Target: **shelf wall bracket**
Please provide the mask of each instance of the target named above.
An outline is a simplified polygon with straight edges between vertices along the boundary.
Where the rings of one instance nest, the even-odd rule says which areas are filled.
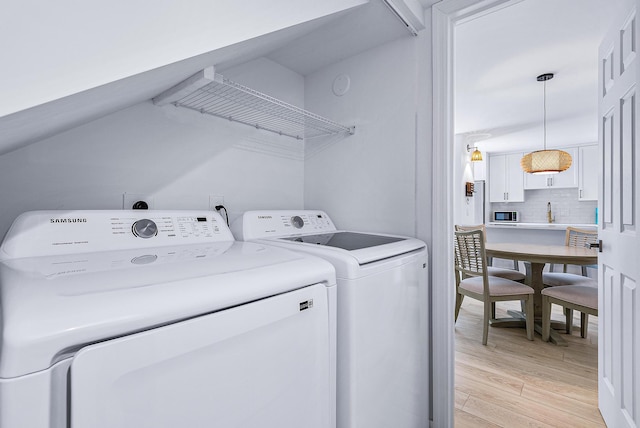
[[[188,95],[202,88],[215,80],[215,71],[214,66],[209,66],[176,85],[170,88],[153,98],[151,99],[155,105],[161,106],[174,103]]]

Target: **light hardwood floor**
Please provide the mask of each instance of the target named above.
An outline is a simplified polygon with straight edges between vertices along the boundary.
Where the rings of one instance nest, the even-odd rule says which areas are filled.
[[[573,336],[562,335],[570,344],[565,348],[541,341],[541,336],[537,333],[533,342],[526,340],[526,330],[517,328],[490,328],[487,347],[482,345],[482,303],[473,299],[465,298],[455,327],[456,350],[455,379],[455,424],[456,428],[503,427],[605,427],[597,406],[597,317],[590,316],[588,338],[582,339],[579,332],[579,312],[575,315]],[[497,317],[506,317],[506,309],[519,309],[519,302],[497,302]],[[562,309],[554,304],[552,319],[563,320]]]

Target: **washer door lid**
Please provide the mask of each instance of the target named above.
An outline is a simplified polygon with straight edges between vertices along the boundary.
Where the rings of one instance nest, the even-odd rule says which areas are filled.
[[[81,428],[161,428],[218,426],[223,427],[256,426],[292,428],[301,426],[319,428],[330,426],[335,414],[335,398],[331,378],[335,365],[335,344],[335,336],[330,335],[329,298],[324,284],[315,284],[298,290],[189,320],[86,347],[75,356],[71,366],[71,426]]]

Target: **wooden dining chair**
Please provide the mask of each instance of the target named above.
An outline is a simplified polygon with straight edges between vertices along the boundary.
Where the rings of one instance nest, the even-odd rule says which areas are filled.
[[[566,319],[566,334],[572,334],[573,310],[577,310],[581,312],[581,338],[587,337],[588,323],[588,315],[598,315],[598,291],[597,287],[585,285],[566,285],[568,286],[546,288],[542,290],[542,341],[549,341],[551,318],[551,308],[552,304],[563,305]]]
[[[527,338],[533,340],[534,321],[533,288],[518,282],[503,278],[488,275],[486,263],[485,243],[484,232],[480,229],[466,231],[455,231],[454,248],[456,298],[455,319],[457,321],[461,304],[465,296],[482,301],[484,305],[483,336],[482,341],[483,345],[487,344],[489,324],[492,317],[492,304],[498,301],[509,301],[516,300],[525,301],[526,305],[525,311]]]
[[[512,280],[524,283],[525,278],[525,274],[518,270],[518,261],[514,259],[514,268],[510,269],[500,268],[491,266],[491,259],[487,257],[487,271],[490,276],[495,276]],[[486,245],[486,228],[484,224],[480,225],[471,225],[469,226],[455,225],[455,230],[459,231],[482,230],[485,240]]]
[[[545,287],[573,285],[585,285],[590,286],[594,285],[595,281],[587,277],[587,266],[582,266],[582,275],[567,273],[567,264],[563,264],[563,272],[553,272],[554,265],[550,264],[550,272],[543,273],[543,283]],[[585,230],[572,227],[567,227],[565,237],[565,245],[572,247],[583,247],[588,243],[594,243],[598,241],[597,231]]]

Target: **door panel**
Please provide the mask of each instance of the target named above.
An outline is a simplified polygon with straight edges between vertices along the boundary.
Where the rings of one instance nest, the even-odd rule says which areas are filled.
[[[637,409],[639,397],[637,395],[637,386],[634,385],[634,377],[625,374],[633,374],[637,366],[638,356],[638,344],[640,340],[638,336],[637,322],[638,317],[637,312],[637,308],[634,308],[634,302],[638,301],[636,282],[632,279],[622,274],[621,279],[621,317],[624,322],[629,322],[630,328],[622,328],[621,344],[622,348],[621,357],[621,371],[623,375],[621,379],[621,398],[622,410],[630,420],[638,421]]]
[[[603,42],[599,51],[601,65],[599,94],[600,133],[599,144],[602,157],[601,176],[599,237],[603,244],[599,260],[599,369],[599,406],[605,422],[611,427],[636,427],[640,426],[640,299],[637,289],[640,260],[640,237],[637,232],[638,217],[637,202],[640,198],[636,167],[640,163],[636,146],[636,124],[639,120],[637,89],[639,67],[637,63],[638,27],[635,12],[639,0],[633,0],[633,7],[618,19]]]
[[[631,67],[635,59],[636,53],[636,42],[635,38],[636,20],[635,12],[632,12],[623,25],[620,31],[620,54],[622,59],[621,68],[621,73],[624,73],[627,69]]]
[[[601,272],[601,289],[599,293],[599,303],[600,307],[607,307],[611,306],[614,299],[613,293],[616,288],[614,285],[614,271],[608,266],[603,264],[599,267]],[[613,395],[616,382],[613,378],[614,376],[613,358],[610,352],[606,352],[599,355],[600,393],[602,393],[603,383],[609,394]],[[613,326],[618,319],[617,317],[604,317],[604,309],[600,313],[598,331],[602,336],[599,340],[599,346],[602,345],[604,349],[608,350],[613,349],[614,332],[619,329],[619,325]]]
[[[634,183],[635,177],[633,156],[635,140],[634,141],[635,127],[634,114],[636,99],[636,86],[621,98],[621,133],[620,144],[622,175],[620,184],[622,197],[621,202],[622,225],[623,231],[635,231],[635,227],[633,215],[635,208],[635,199],[633,196]]]
[[[602,150],[603,154],[603,171],[604,191],[602,194],[602,207],[600,211],[603,218],[602,224],[602,228],[612,228],[612,220],[613,201],[612,203],[613,191],[612,183],[613,171],[613,160],[612,156],[613,136],[614,111],[610,110],[603,116],[602,123],[603,130],[602,134],[603,146]]]

